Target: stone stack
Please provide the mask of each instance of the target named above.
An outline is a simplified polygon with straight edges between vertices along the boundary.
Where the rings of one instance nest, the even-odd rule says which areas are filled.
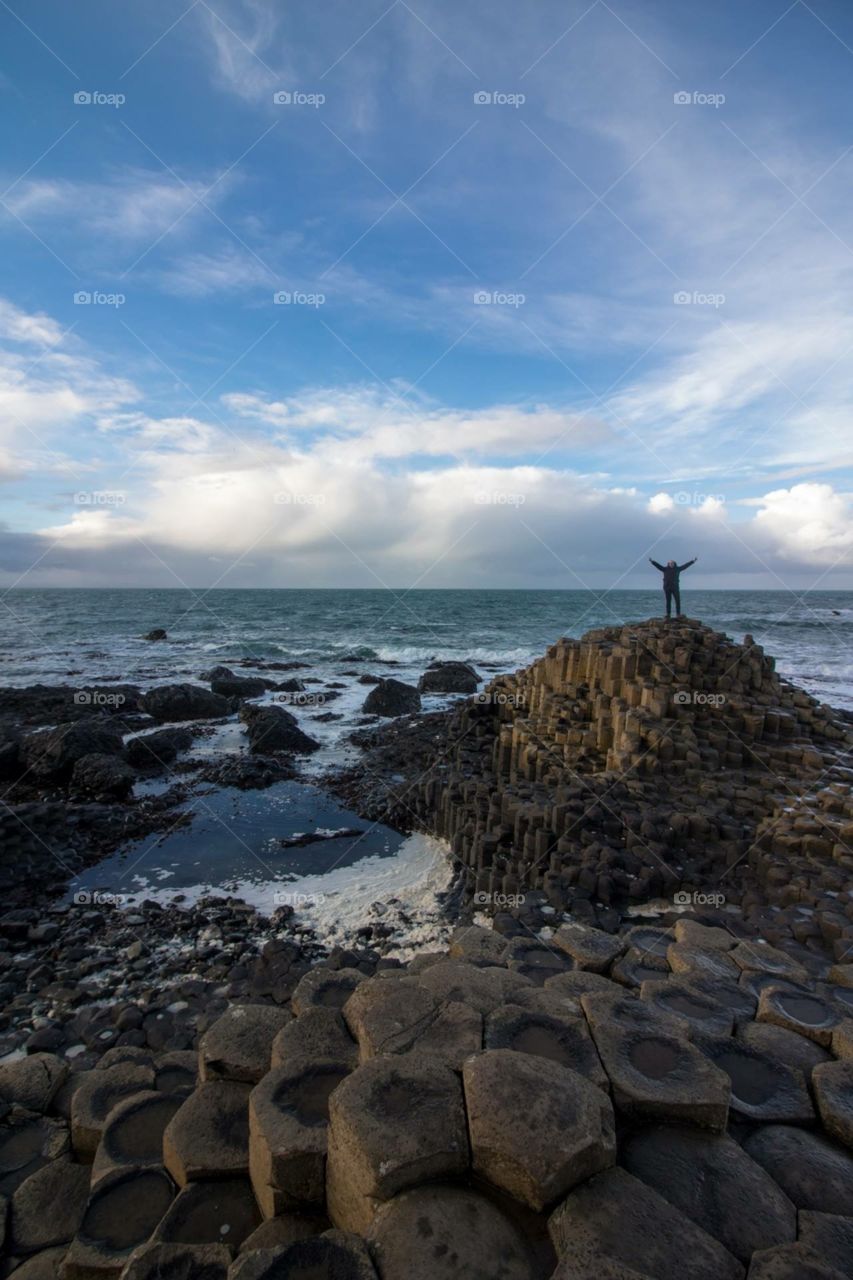
[[[853,810],[848,727],[838,714],[777,676],[773,661],[749,636],[742,646],[691,619],[659,620],[591,631],[579,641],[563,639],[526,670],[498,678],[457,710],[429,767],[405,793],[405,807],[425,829],[450,841],[475,902],[493,910],[513,905],[534,891],[544,891],[557,910],[570,909],[609,927],[619,919],[615,909],[663,896],[702,894],[767,915],[777,935],[841,953],[853,944],[853,902],[840,894],[853,875]]]
[[[615,936],[569,919],[517,944],[482,926],[458,927],[447,952],[422,954],[405,966],[386,960],[375,974],[318,965],[301,980],[287,1006],[234,1003],[201,1037],[196,1054],[111,1048],[92,1069],[76,1072],[54,1055],[39,1054],[0,1066],[0,1172],[7,1224],[2,1274],[35,1280],[493,1280],[676,1280],[688,1273],[702,1280],[839,1280],[853,1271],[853,968],[800,964],[777,949],[683,917],[671,928],[636,925]]]

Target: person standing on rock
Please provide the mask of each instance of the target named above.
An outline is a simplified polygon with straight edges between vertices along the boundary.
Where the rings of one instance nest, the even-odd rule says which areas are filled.
[[[671,617],[671,607],[674,600],[676,616],[681,616],[680,584],[680,573],[696,563],[699,557],[695,557],[684,564],[678,565],[673,559],[669,560],[665,566],[650,558],[650,563],[663,574],[663,586],[666,602],[666,614],[667,618]]]

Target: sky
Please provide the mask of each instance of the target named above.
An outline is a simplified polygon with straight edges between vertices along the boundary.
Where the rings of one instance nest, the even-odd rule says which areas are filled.
[[[540,0],[524,6],[502,0],[156,0],[130,6],[107,0],[0,0],[0,96],[5,126],[0,168],[0,586],[52,586],[645,587],[658,583],[647,559],[698,559],[691,586],[814,590],[853,587],[853,137],[853,9],[846,0]]]

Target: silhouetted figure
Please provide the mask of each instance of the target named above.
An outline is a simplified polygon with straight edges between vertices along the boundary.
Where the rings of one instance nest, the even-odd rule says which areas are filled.
[[[666,600],[666,616],[671,618],[671,607],[674,600],[676,616],[681,616],[680,584],[680,573],[696,563],[698,556],[691,560],[680,566],[673,560],[669,560],[665,566],[650,558],[650,563],[663,573],[663,588]]]

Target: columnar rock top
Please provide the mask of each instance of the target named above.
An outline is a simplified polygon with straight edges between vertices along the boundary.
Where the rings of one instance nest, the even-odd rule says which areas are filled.
[[[222,1280],[523,1280],[674,1280],[689,1271],[701,1279],[841,1280],[853,1265],[853,966],[804,964],[766,944],[685,916],[669,927],[636,925],[612,935],[567,918],[539,936],[508,937],[474,924],[458,928],[447,951],[420,955],[406,966],[386,960],[371,972],[327,965],[308,971],[289,1001],[231,1005],[201,1036],[196,1053],[162,1053],[118,1045],[82,1073],[48,1053],[0,1066],[0,1155],[6,1211],[6,1271],[23,1279]]]

